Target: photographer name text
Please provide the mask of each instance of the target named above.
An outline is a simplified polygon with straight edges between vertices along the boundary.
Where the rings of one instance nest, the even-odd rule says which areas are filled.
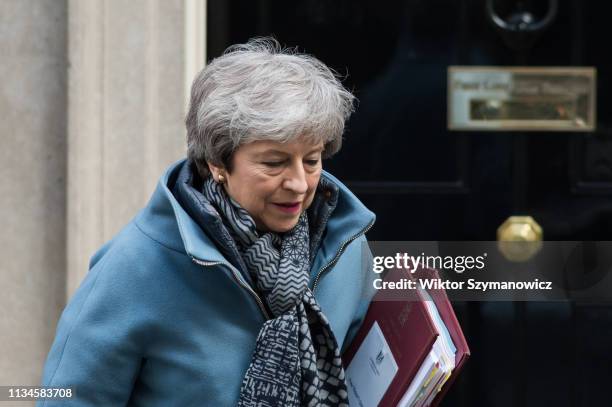
[[[403,278],[397,281],[385,281],[381,279],[374,279],[373,284],[374,288],[378,290],[413,290],[417,289],[432,290],[470,290],[479,291],[510,290],[552,290],[552,282],[535,279],[531,281],[480,281],[473,279],[469,279],[465,281],[446,281],[435,279],[412,280],[412,279]]]

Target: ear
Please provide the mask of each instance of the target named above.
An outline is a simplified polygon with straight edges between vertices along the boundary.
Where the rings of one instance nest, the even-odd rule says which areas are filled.
[[[209,163],[207,163],[209,169],[215,181],[218,181],[219,177],[220,174],[225,175],[225,168],[220,166],[217,166],[213,164]]]

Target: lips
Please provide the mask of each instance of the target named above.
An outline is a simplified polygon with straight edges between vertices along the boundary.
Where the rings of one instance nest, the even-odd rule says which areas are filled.
[[[273,205],[281,211],[287,213],[294,214],[298,212],[299,212],[301,206],[301,202],[289,202],[285,203],[273,203]]]

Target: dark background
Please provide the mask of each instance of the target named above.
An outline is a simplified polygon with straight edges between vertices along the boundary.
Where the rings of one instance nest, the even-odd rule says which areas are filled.
[[[346,77],[344,83],[359,99],[357,110],[347,125],[344,147],[337,156],[325,163],[325,168],[344,181],[377,216],[377,224],[368,234],[369,240],[496,240],[496,229],[511,215],[532,215],[542,227],[545,240],[612,240],[612,103],[609,93],[612,70],[609,29],[612,21],[612,5],[602,1],[558,0],[558,12],[550,25],[534,34],[507,33],[493,26],[484,0],[416,0],[408,1],[320,0],[208,0],[208,59],[219,56],[228,45],[245,42],[253,36],[273,35],[283,44],[314,55]],[[608,303],[456,303],[455,307],[473,354],[442,406],[610,406],[608,392],[612,377],[612,307]],[[447,69],[449,65],[539,66],[588,66],[597,68],[597,129],[593,132],[525,132],[447,131]],[[537,21],[545,17],[551,1],[494,0],[493,5],[499,15],[508,20],[527,12]]]

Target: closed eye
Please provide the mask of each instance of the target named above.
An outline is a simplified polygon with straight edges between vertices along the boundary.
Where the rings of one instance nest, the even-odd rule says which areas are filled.
[[[283,165],[284,163],[284,161],[266,161],[268,162],[263,162],[264,165],[273,168],[277,168]]]

